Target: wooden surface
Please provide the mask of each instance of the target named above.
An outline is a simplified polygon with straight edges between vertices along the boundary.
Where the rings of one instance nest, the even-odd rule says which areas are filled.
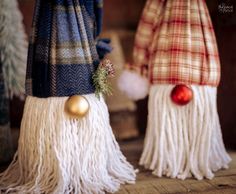
[[[139,172],[137,178],[136,184],[132,185],[126,185],[122,186],[120,190],[116,194],[236,194],[236,152],[229,152],[233,160],[232,161],[229,169],[225,170],[218,171],[215,178],[212,180],[208,180],[198,181],[194,179],[188,179],[184,181],[175,179],[165,178],[159,178],[152,175],[150,171],[145,170],[138,165],[138,161],[141,154],[143,142],[143,138],[139,138],[141,139],[136,140],[120,142],[121,149],[126,156],[129,161],[136,167],[134,168],[139,168]],[[17,130],[14,130],[13,137],[15,143],[18,136]],[[6,165],[4,166],[0,166],[0,172],[4,170],[8,166]]]
[[[137,165],[142,149],[142,144],[143,144],[142,140],[135,140],[133,141],[120,143],[122,150],[127,157],[127,158],[134,166],[139,168],[140,172],[138,174],[137,181],[135,185],[127,185],[123,186],[117,194],[236,194],[236,152],[229,152],[233,160],[230,165],[230,168],[226,170],[222,170],[217,172],[215,178],[211,180],[206,180],[198,181],[194,179],[188,179],[183,181],[181,180],[166,178],[159,178],[152,175],[150,171],[145,170]]]

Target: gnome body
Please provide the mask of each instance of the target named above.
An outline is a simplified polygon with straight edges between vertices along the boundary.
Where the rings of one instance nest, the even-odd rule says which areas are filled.
[[[144,9],[142,17],[140,21],[135,40],[133,63],[128,66],[128,70],[121,75],[118,85],[131,98],[136,99],[140,99],[144,97],[149,93],[148,114],[148,123],[143,152],[140,160],[140,164],[153,171],[154,174],[160,177],[164,175],[173,178],[177,178],[184,179],[191,176],[200,179],[205,177],[210,179],[214,176],[213,172],[222,168],[227,168],[231,159],[226,152],[223,142],[216,104],[217,89],[220,79],[220,64],[214,32],[210,17],[204,0],[148,0]]]
[[[108,110],[102,96],[99,98],[94,95],[95,87],[92,78],[100,63],[95,44],[97,36],[101,29],[102,1],[94,0],[56,0],[52,1],[42,0],[37,0],[33,22],[33,29],[30,41],[28,59],[26,83],[26,91],[27,95],[21,127],[18,150],[14,159],[6,171],[0,174],[0,193],[10,193],[39,194],[43,193],[66,194],[97,194],[117,191],[121,183],[135,183],[135,173],[133,168],[122,154],[110,127]],[[74,100],[71,111],[78,108],[77,113],[82,113],[75,119],[73,113],[68,115],[67,107],[71,108],[70,102]]]

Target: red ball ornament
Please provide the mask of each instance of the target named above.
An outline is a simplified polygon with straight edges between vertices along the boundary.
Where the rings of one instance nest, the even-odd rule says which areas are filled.
[[[193,96],[193,92],[191,88],[185,85],[181,84],[182,85],[176,85],[173,89],[171,93],[171,98],[174,103],[178,105],[181,105],[182,106],[187,104],[192,100]]]

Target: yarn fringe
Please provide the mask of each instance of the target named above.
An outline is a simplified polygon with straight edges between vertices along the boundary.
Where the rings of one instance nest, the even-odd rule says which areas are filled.
[[[127,161],[121,152],[118,144],[116,141],[109,123],[109,116],[106,104],[101,97],[99,101],[94,94],[84,95],[90,104],[90,110],[87,116],[79,120],[68,118],[64,111],[64,104],[68,97],[54,97],[45,99],[33,97],[27,97],[21,127],[18,150],[12,162],[6,171],[0,174],[0,193],[39,194],[45,193],[50,194],[102,194],[107,191],[112,193],[118,190],[121,184],[126,183],[134,183],[136,174],[133,168]]]
[[[194,93],[194,99],[187,105],[182,107],[174,104],[169,96],[174,86],[172,85],[155,85],[150,88],[149,106],[148,125],[145,140],[144,149],[139,163],[147,168],[153,170],[153,174],[159,177],[164,176],[174,178],[185,179],[192,176],[200,180],[204,178],[212,179],[214,176],[213,172],[223,168],[228,168],[228,164],[231,160],[225,149],[223,142],[217,109],[216,100],[217,89],[215,87],[205,86],[191,86]]]

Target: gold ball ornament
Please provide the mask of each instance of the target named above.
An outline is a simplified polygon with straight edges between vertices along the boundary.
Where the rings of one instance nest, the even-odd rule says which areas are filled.
[[[85,117],[89,110],[90,106],[88,100],[84,97],[80,95],[75,95],[68,98],[65,104],[65,111],[70,117],[75,118],[81,118]]]

